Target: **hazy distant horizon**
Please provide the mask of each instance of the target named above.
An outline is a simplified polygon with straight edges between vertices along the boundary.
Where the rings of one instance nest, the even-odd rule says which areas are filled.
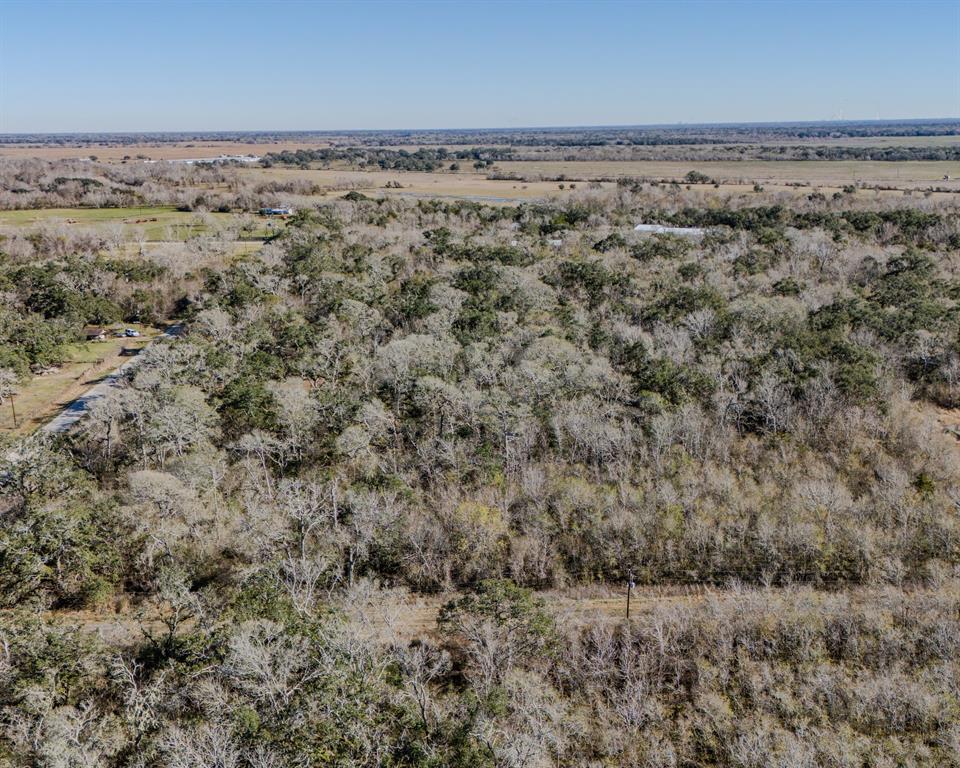
[[[446,133],[482,133],[535,131],[558,132],[584,130],[635,130],[759,127],[802,127],[876,125],[931,125],[954,124],[960,126],[960,117],[912,117],[906,118],[872,119],[768,121],[735,121],[729,122],[616,124],[552,125],[425,127],[315,129],[296,129],[278,128],[206,130],[198,129],[169,130],[133,129],[129,130],[0,132],[0,137],[8,138],[51,137],[120,137],[143,136],[151,137],[168,136],[198,137],[203,136],[272,135],[309,136],[365,134]]]

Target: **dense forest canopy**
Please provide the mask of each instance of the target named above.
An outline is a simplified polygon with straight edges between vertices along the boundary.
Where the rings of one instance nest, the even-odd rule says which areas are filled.
[[[256,251],[226,256],[201,239],[155,258],[123,256],[107,238],[40,228],[0,241],[0,368],[20,380],[58,361],[87,323],[183,320],[182,337],[151,346],[126,380],[69,436],[10,444],[0,472],[0,764],[59,766],[767,766],[953,765],[960,762],[959,446],[936,424],[936,410],[960,407],[960,219],[952,204],[815,196],[706,205],[681,190],[628,183],[561,202],[495,206],[463,201],[339,198],[302,209]],[[567,610],[580,596],[622,585],[631,576],[639,588],[668,585],[680,599],[655,601],[630,621]],[[427,633],[404,635],[410,595],[442,605]],[[79,619],[108,605],[127,619],[122,636],[92,634]],[[638,220],[707,228],[703,237],[637,234]],[[169,169],[142,183],[176,191]],[[136,182],[119,169],[104,185]]]

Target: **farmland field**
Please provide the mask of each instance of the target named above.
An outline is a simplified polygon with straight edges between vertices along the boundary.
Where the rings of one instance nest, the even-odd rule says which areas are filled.
[[[660,161],[579,161],[500,161],[496,165],[505,172],[532,178],[539,176],[555,177],[565,175],[572,179],[613,178],[628,176],[681,180],[692,169],[723,182],[797,183],[833,186],[854,183],[885,185],[906,188],[935,186],[960,191],[960,161],[901,162],[857,161],[762,161],[746,160],[741,162],[707,161],[666,162]],[[944,181],[944,176],[950,176],[950,181]]]
[[[46,224],[108,231],[118,227],[122,237],[132,242],[142,240],[147,242],[184,241],[196,236],[216,232],[237,223],[238,219],[235,214],[214,212],[183,212],[171,206],[88,208],[53,208],[26,210],[0,210],[0,231],[17,229]],[[255,239],[270,236],[272,224],[264,219],[254,218],[255,225],[242,235],[246,238]]]
[[[330,198],[353,190],[376,196],[401,196],[457,198],[487,202],[530,200],[542,197],[568,197],[575,191],[567,187],[565,191],[559,190],[555,182],[544,181],[524,182],[487,179],[485,174],[470,172],[404,172],[377,170],[266,168],[251,168],[238,170],[241,177],[259,181],[268,180],[279,181],[297,179],[316,183]],[[386,187],[387,183],[400,184],[399,188]]]
[[[148,158],[156,161],[218,158],[222,155],[258,155],[268,152],[277,152],[302,147],[304,142],[277,141],[272,142],[198,141],[194,142],[146,142],[133,144],[81,143],[56,145],[18,144],[0,144],[0,159],[39,158],[51,160],[68,159],[89,159],[92,155],[105,162],[120,162],[129,157],[129,163],[136,163]],[[326,146],[326,141],[309,142],[313,146]]]
[[[751,192],[757,181],[772,191],[795,196],[808,195],[811,187],[816,187],[829,194],[840,191],[847,184],[880,185],[883,197],[931,187],[960,192],[960,162],[928,163],[891,163],[797,162],[747,161],[740,163],[666,162],[528,161],[498,161],[492,170],[499,174],[519,177],[523,180],[489,178],[487,173],[469,172],[402,172],[338,169],[249,168],[238,171],[241,177],[259,180],[308,180],[318,185],[326,197],[335,197],[353,189],[372,197],[457,198],[495,204],[510,204],[542,198],[562,200],[573,198],[586,190],[613,189],[618,178],[639,178],[681,181],[693,169],[718,180],[722,194]],[[705,195],[714,191],[694,186]],[[942,175],[949,173],[951,181],[942,181]],[[398,188],[386,187],[388,183],[402,185]],[[935,191],[937,197],[951,194]],[[862,194],[876,194],[871,190]]]
[[[172,207],[136,207],[132,208],[58,208],[31,210],[0,211],[0,229],[7,227],[22,227],[41,224],[55,224],[97,227],[119,226],[129,239],[141,236],[149,241],[174,240],[183,240],[208,230],[208,222],[227,222],[230,218],[229,214],[208,213],[201,217],[194,213],[181,212]]]

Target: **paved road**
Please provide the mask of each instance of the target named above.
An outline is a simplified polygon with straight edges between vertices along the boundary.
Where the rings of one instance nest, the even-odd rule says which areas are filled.
[[[143,351],[139,354],[132,358],[117,369],[103,378],[100,382],[72,402],[59,414],[40,428],[38,432],[49,434],[61,434],[66,432],[89,413],[93,406],[115,388],[126,374],[139,365]],[[152,341],[144,349],[161,339],[170,339],[179,335],[182,331],[182,323],[168,327],[165,332]]]

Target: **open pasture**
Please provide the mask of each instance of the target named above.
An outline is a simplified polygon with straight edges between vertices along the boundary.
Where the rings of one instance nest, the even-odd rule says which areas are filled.
[[[147,240],[185,239],[204,230],[206,226],[202,219],[195,213],[177,211],[174,207],[139,207],[135,208],[64,208],[28,210],[0,211],[0,226],[25,227],[47,224],[60,224],[68,226],[109,227],[120,225],[125,235],[134,238],[141,235]],[[224,216],[224,214],[208,214],[212,216]]]
[[[582,185],[572,189],[567,183],[561,191],[557,183],[550,181],[524,181],[488,179],[485,174],[470,172],[427,172],[333,169],[245,168],[237,170],[242,178],[253,179],[259,182],[301,180],[313,182],[328,196],[341,195],[352,189],[372,197],[384,196],[458,198],[493,203],[535,199],[547,197],[556,198],[568,196],[587,185]],[[399,187],[386,187],[388,183],[401,185]]]
[[[502,172],[534,179],[541,177],[579,179],[634,177],[681,180],[690,170],[696,170],[720,182],[824,185],[828,186],[857,183],[905,188],[924,188],[932,186],[960,191],[960,161],[911,161],[893,162],[871,161],[767,161],[747,160],[741,162],[723,161],[503,161],[495,164]]]
[[[0,232],[5,228],[25,228],[44,224],[99,228],[120,228],[122,236],[131,241],[143,240],[148,242],[171,241],[180,241],[228,226],[236,218],[236,214],[209,212],[200,213],[179,211],[171,206],[119,208],[62,208],[0,211]],[[250,237],[263,236],[266,231],[257,229]]]
[[[753,161],[742,162],[554,161],[501,161],[490,172],[524,179],[488,178],[487,172],[431,172],[367,171],[344,169],[248,168],[238,170],[243,178],[264,181],[307,180],[321,188],[321,196],[337,197],[353,189],[371,197],[454,198],[497,204],[511,204],[538,199],[560,200],[574,196],[588,189],[614,189],[618,178],[640,178],[681,182],[689,171],[698,170],[717,180],[719,190],[710,185],[694,185],[693,189],[709,194],[750,194],[758,181],[767,191],[796,196],[808,195],[812,186],[829,195],[851,184],[884,187],[883,191],[866,190],[859,194],[898,196],[932,187],[960,192],[960,163],[870,163],[858,161],[815,162],[809,161],[787,162]],[[936,192],[937,197],[953,197],[953,192]],[[313,198],[302,198],[300,203],[310,203]]]
[[[308,140],[264,142],[248,142],[207,140],[192,142],[149,142],[136,144],[75,142],[68,144],[0,144],[0,159],[14,159],[37,158],[47,160],[74,159],[86,159],[92,156],[103,162],[121,162],[125,159],[132,163],[145,160],[181,160],[214,158],[224,155],[262,155],[268,152],[279,152],[301,148],[308,146],[312,148],[327,146],[329,142]]]

